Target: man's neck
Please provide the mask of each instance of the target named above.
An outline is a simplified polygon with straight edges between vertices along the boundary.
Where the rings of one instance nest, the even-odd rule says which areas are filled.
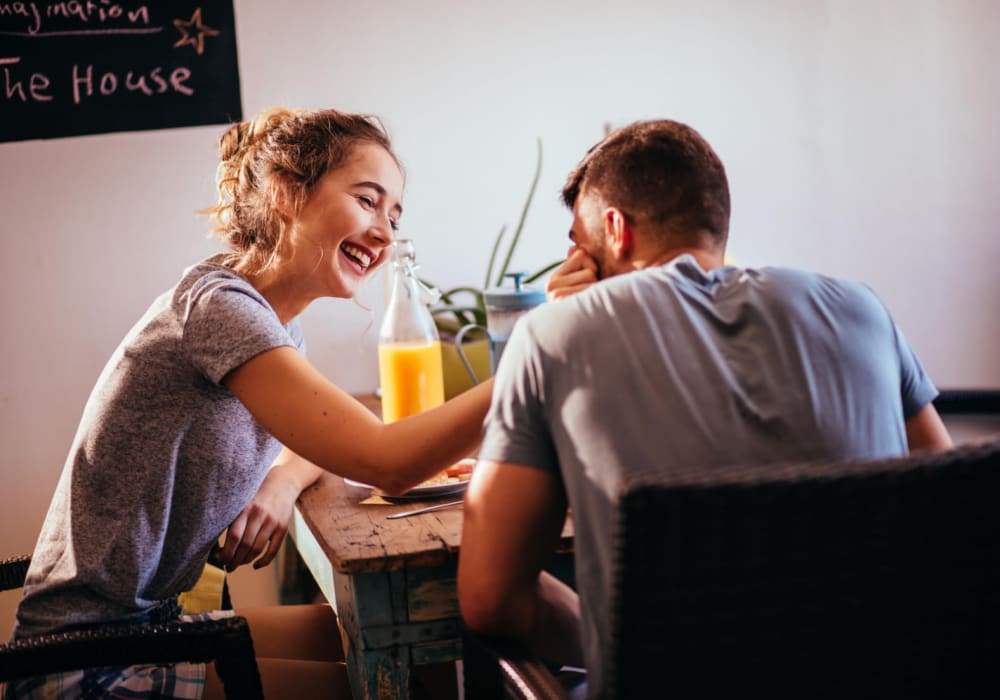
[[[720,267],[724,264],[724,251],[711,251],[695,247],[674,247],[643,259],[636,259],[632,261],[636,270],[665,264],[678,257],[689,253],[703,270],[708,271]]]

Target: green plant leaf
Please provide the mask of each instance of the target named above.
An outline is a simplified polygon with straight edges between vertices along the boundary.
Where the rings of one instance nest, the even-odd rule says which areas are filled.
[[[434,319],[435,325],[440,336],[446,336],[455,337],[462,326],[467,325],[453,318],[447,318],[436,316]]]
[[[464,286],[453,288],[442,293],[442,301],[447,301],[447,303],[453,304],[452,297],[457,294],[470,294],[474,297],[475,307],[484,308],[483,292],[479,288]]]
[[[528,284],[537,280],[563,263],[566,260],[556,260],[537,271],[531,274],[523,280],[523,284]]]
[[[451,313],[455,314],[460,313],[469,313],[474,315],[484,313],[480,308],[473,306],[458,306],[448,305],[450,306],[438,307],[430,310],[432,316],[435,316],[446,313]]]
[[[536,140],[537,146],[537,159],[535,173],[526,200],[522,209],[519,221],[514,233],[508,249],[506,257],[497,277],[496,285],[500,286],[507,271],[521,234],[525,220],[536,190],[540,176],[542,165],[542,146],[541,137]]]
[[[438,331],[439,335],[455,335],[461,327],[471,323],[473,319],[465,317],[462,313],[452,311],[450,308],[441,310],[450,314],[446,316],[442,314],[434,315],[434,324]]]
[[[500,229],[493,243],[482,289],[466,286],[460,286],[441,292],[441,299],[431,310],[435,325],[442,336],[454,336],[462,326],[472,323],[485,326],[487,322],[483,295],[483,291],[489,287],[500,249],[509,228],[505,223]],[[539,182],[542,165],[542,143],[540,137],[537,141],[537,160],[532,182],[520,214],[518,224],[508,246],[503,264],[497,277],[496,286],[501,286],[515,251]],[[541,277],[562,263],[561,259],[547,265],[525,279],[525,283],[529,283]],[[462,305],[457,299],[464,301],[470,297],[468,305]],[[425,286],[434,286],[429,281],[421,280]]]
[[[484,289],[489,287],[490,280],[497,253],[501,242],[508,226],[503,224],[494,242],[489,261],[483,286]]]
[[[482,306],[483,302],[481,290],[473,287],[463,286],[453,288],[449,290],[442,290],[436,287],[440,293],[439,303],[451,305],[456,305],[454,295],[466,293],[473,295],[475,304]],[[430,286],[434,286],[428,281],[421,279],[420,283]]]
[[[443,329],[440,323],[442,316],[448,314],[452,315],[456,322],[461,325],[473,323],[482,325],[486,325],[486,316],[485,312],[481,307],[473,306],[454,306],[450,305],[431,309],[431,313],[440,332]]]

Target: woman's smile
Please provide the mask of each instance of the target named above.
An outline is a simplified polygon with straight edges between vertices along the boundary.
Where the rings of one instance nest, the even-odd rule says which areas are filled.
[[[377,259],[375,255],[358,245],[348,242],[344,242],[340,247],[341,252],[359,271],[362,274],[368,270],[373,261]]]

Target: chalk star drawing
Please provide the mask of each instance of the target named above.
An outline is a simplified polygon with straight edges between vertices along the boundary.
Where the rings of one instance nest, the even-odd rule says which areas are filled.
[[[194,12],[190,20],[175,19],[173,22],[174,26],[180,31],[181,37],[172,47],[177,48],[189,44],[195,48],[197,54],[201,55],[204,50],[204,36],[218,36],[220,31],[202,24],[201,12],[201,8],[197,8]]]

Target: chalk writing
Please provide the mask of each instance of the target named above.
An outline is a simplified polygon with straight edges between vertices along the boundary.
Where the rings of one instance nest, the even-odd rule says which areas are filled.
[[[90,97],[96,94],[107,96],[115,94],[119,88],[129,91],[137,91],[147,95],[162,94],[168,90],[188,96],[195,95],[195,89],[187,84],[192,74],[189,68],[182,66],[174,68],[166,75],[163,66],[156,66],[148,71],[102,72],[95,74],[93,64],[83,65],[74,64],[71,69],[71,95],[74,104],[79,104],[84,97]],[[25,102],[29,100],[47,102],[55,98],[46,92],[51,84],[50,78],[43,73],[33,72],[28,76],[21,76],[7,66],[18,63],[21,59],[16,58],[0,58],[0,64],[3,68],[3,99]]]
[[[167,79],[161,76],[163,69],[158,66],[149,71],[149,79],[156,86],[154,90],[146,80],[146,75],[136,75],[133,71],[129,71],[121,78],[115,72],[106,72],[98,76],[96,80],[98,93],[104,96],[114,95],[120,86],[129,91],[139,91],[147,95],[161,94],[169,89],[189,96],[194,94],[194,90],[186,85],[185,81],[191,77],[191,71],[184,67],[175,68]],[[91,97],[94,93],[95,78],[92,64],[82,67],[74,65],[72,71],[73,101],[78,105],[83,97]]]
[[[46,29],[51,24],[60,27],[67,22],[58,20],[69,20],[88,24],[92,21],[102,25],[112,22],[116,24],[125,23],[125,27],[115,27],[116,32],[128,31],[136,24],[150,25],[150,15],[148,6],[144,5],[129,10],[108,0],[86,0],[82,2],[78,0],[70,0],[66,2],[0,2],[0,19],[6,16],[23,18],[26,22],[22,30],[8,29],[0,31],[3,34],[17,36],[43,36],[55,33],[64,36],[73,33],[101,33],[100,29],[67,30],[63,28],[56,29],[54,33]]]
[[[29,95],[31,100],[42,102],[52,101],[53,97],[44,92],[50,86],[50,81],[45,75],[38,73],[32,73],[28,80],[28,89],[27,94],[22,81],[11,78],[11,69],[5,66],[18,63],[21,58],[16,57],[12,58],[0,58],[0,65],[4,65],[4,88],[3,95],[5,99],[18,98],[22,101],[27,101]]]
[[[226,122],[241,118],[240,97],[232,0],[172,0],[168,3],[138,2],[131,0],[33,0],[13,2],[0,0],[0,95],[0,141],[124,130]]]

